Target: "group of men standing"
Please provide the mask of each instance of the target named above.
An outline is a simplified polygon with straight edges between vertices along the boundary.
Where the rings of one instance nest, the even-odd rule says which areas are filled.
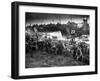
[[[30,52],[31,49],[31,51],[35,51],[39,50],[37,51],[47,52],[49,54],[58,54],[63,55],[61,54],[67,55],[67,53],[70,53],[73,57],[75,60],[82,61],[84,56],[84,54],[89,54],[89,49],[87,49],[87,47],[85,43],[75,44],[77,43],[73,40],[68,42],[72,43],[71,44],[71,48],[70,45],[64,46],[65,43],[60,40],[54,41],[53,40],[49,38],[44,41],[36,41],[32,40],[32,37],[31,39],[27,39],[26,46],[26,51]]]

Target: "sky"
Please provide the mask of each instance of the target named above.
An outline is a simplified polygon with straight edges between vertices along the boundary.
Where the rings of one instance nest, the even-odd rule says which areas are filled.
[[[25,18],[26,25],[33,24],[31,25],[36,24],[48,24],[52,23],[55,24],[59,22],[59,23],[64,24],[65,24],[69,21],[71,21],[77,23],[82,23],[83,22],[83,18],[85,18],[85,16],[88,20],[88,24],[89,22],[89,15],[79,15],[65,14],[58,14],[54,13],[56,14],[44,13],[35,13],[27,12],[26,11],[25,16],[26,20]]]

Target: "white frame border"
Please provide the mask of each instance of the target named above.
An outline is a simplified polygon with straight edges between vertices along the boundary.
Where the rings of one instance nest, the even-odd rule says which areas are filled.
[[[95,71],[95,17],[95,10],[83,9],[67,8],[63,8],[49,7],[33,6],[24,6],[20,5],[19,8],[19,74],[20,76],[27,75],[35,75],[48,74],[67,73],[83,72]],[[25,69],[25,12],[35,12],[39,13],[37,12],[46,13],[52,13],[67,14],[78,14],[82,15],[80,14],[84,15],[82,14],[86,15],[90,15],[90,59],[90,65],[88,66],[70,66],[58,67],[38,68],[33,68]],[[91,40],[92,39],[94,39],[94,40]]]

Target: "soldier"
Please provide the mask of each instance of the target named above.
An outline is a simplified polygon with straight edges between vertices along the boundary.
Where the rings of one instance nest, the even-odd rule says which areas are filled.
[[[73,45],[72,51],[73,49],[72,55],[73,53],[73,58],[76,59],[77,58],[76,54],[77,50],[77,46],[75,45]]]
[[[46,52],[50,53],[51,43],[52,42],[48,39],[48,41],[47,39],[45,43],[46,51]]]
[[[58,54],[62,54],[63,50],[64,49],[61,41],[60,40],[58,45],[57,43],[57,50],[58,48],[57,53]]]
[[[51,50],[53,54],[57,54],[57,46],[55,42],[52,42],[52,45]]]
[[[81,52],[81,47],[78,46],[77,49],[76,56],[76,60],[82,61],[83,55],[82,50]]]

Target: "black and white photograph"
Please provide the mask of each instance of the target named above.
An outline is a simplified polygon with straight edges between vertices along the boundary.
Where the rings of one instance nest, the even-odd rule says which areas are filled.
[[[12,78],[16,79],[27,78],[39,78],[46,77],[65,76],[80,75],[93,74],[97,74],[97,7],[91,6],[71,5],[51,4],[41,3],[13,2],[12,5],[12,58],[12,72],[11,70]]]
[[[90,56],[89,50],[90,52],[90,45],[89,41],[90,33],[89,34],[90,28],[90,19],[89,15],[84,15],[60,14],[39,13],[36,13],[26,12],[25,15],[25,67],[28,68],[46,67],[51,67],[68,66],[82,66],[89,65],[90,59],[89,54]]]

